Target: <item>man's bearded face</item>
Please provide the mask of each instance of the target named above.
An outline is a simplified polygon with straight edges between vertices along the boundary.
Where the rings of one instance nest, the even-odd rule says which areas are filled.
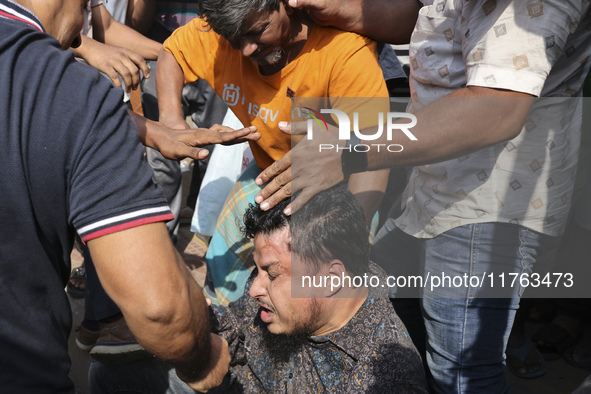
[[[260,318],[266,324],[269,331],[274,334],[283,334],[294,335],[299,334],[312,335],[323,326],[323,320],[322,300],[311,298],[292,298],[291,290],[292,278],[292,254],[290,248],[290,228],[286,227],[275,231],[270,234],[258,234],[254,240],[255,246],[254,259],[259,272],[251,286],[249,294],[256,299],[260,309]],[[302,261],[295,264],[304,264]]]
[[[243,56],[248,57],[260,65],[272,65],[277,63],[282,59],[285,54],[284,46],[288,44],[291,37],[290,31],[291,25],[290,19],[282,2],[278,11],[265,9],[260,11],[251,11],[244,20],[241,34],[239,39],[230,42],[231,46],[236,49],[240,50]]]

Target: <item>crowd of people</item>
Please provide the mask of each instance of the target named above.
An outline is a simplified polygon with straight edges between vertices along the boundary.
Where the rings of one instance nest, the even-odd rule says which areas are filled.
[[[591,233],[591,148],[583,92],[591,64],[591,3],[586,0],[472,0],[206,0],[192,1],[116,0],[0,0],[0,189],[0,306],[0,388],[15,393],[74,393],[67,344],[73,319],[68,296],[85,298],[84,320],[76,330],[76,345],[93,356],[88,378],[91,393],[258,393],[262,392],[411,393],[511,392],[504,367],[521,378],[535,378],[546,373],[545,359],[564,357],[570,364],[591,370],[591,348],[577,346],[589,311],[585,264],[557,265],[565,255],[576,261],[587,252]],[[204,214],[217,219],[206,253],[207,276],[203,289],[193,278],[175,247],[182,212],[192,213],[193,231],[200,231]],[[183,203],[181,158],[195,159],[190,197]],[[392,110],[390,97],[406,85],[410,93],[405,114]],[[523,323],[533,317],[549,322],[530,339]],[[390,44],[408,44],[409,64],[403,68]],[[84,266],[71,271],[69,257],[75,245],[84,255]],[[128,93],[140,89],[143,116],[133,111]],[[208,197],[218,203],[199,209],[199,199]]]

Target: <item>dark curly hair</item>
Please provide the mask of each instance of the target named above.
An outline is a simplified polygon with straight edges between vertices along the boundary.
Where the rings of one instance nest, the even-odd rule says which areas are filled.
[[[262,211],[259,206],[250,206],[245,215],[243,232],[246,237],[253,238],[259,234],[267,235],[275,231],[290,226],[291,234],[291,251],[297,255],[317,271],[320,265],[335,259],[342,261],[348,272],[354,275],[361,275],[367,271],[369,260],[369,243],[365,217],[362,207],[352,194],[343,186],[337,186],[317,194],[308,202],[290,217],[285,215],[283,211],[288,204],[288,200],[283,201],[268,211]]]
[[[244,20],[251,11],[258,11],[266,9],[273,10],[279,10],[280,4],[282,0],[199,0],[199,9],[201,16],[203,16],[210,27],[217,33],[229,41],[234,41],[239,38]]]

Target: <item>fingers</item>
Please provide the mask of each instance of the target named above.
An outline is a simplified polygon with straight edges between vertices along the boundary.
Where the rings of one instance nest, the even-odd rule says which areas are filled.
[[[186,138],[183,138],[184,142],[191,146],[200,146],[212,144],[226,144],[226,145],[249,140],[255,140],[260,138],[260,134],[252,132],[257,129],[255,126],[234,131],[224,132],[217,132],[206,129],[191,129],[189,133],[187,133]]]
[[[232,131],[222,132],[214,134],[215,141],[209,143],[221,143],[225,145],[230,145],[247,141],[255,141],[261,138],[261,134],[256,132],[257,129],[256,126],[251,126],[246,128],[238,130]]]
[[[270,209],[286,198],[290,198],[292,194],[291,182],[292,178],[291,169],[291,151],[290,151],[280,159],[276,161],[259,175],[255,181],[258,186],[268,182],[268,184],[259,192],[255,198],[255,202],[260,204],[260,208],[264,211]]]
[[[210,152],[206,149],[195,147],[187,147],[188,149],[187,154],[182,157],[179,158],[181,159],[187,157],[194,158],[192,159],[198,160],[202,160],[208,157],[209,153]]]
[[[227,144],[251,140],[256,140],[261,137],[259,133],[254,133],[257,127],[251,127],[234,131],[218,133],[207,129],[179,129],[173,128],[169,125],[166,133],[161,133],[165,136],[158,141],[158,149],[166,158],[178,160],[189,157],[199,161],[208,157],[209,153],[207,149],[199,148],[201,146],[218,143],[223,143]]]
[[[208,157],[209,151],[203,148],[191,146],[186,144],[181,141],[175,140],[177,141],[167,142],[165,146],[159,148],[159,150],[163,156],[169,159],[174,160],[181,160],[185,158],[189,157],[195,160],[202,160]]]
[[[158,141],[158,149],[166,158],[179,160],[188,157],[198,160],[206,159],[210,153],[206,150],[199,147],[205,145],[222,143],[227,145],[246,141],[257,140],[262,136],[258,133],[255,133],[257,127],[253,126],[247,128],[234,131],[224,132],[217,132],[207,129],[177,129],[168,124],[168,132],[163,134],[166,136]]]
[[[226,339],[210,332],[211,346],[210,358],[218,357],[215,361],[215,366],[209,372],[203,380],[198,386],[198,391],[206,392],[220,385],[228,371],[229,365],[231,360],[228,343]]]
[[[285,198],[291,197],[292,192],[291,187],[291,166],[283,172],[276,176],[259,192],[255,198],[255,202],[261,205],[261,209],[266,210],[274,206]]]
[[[139,70],[133,62],[128,58],[120,58],[119,61],[115,62],[112,66],[114,70],[117,74],[121,76],[126,87],[127,93],[132,89],[138,88],[140,79]],[[109,77],[114,81],[116,80],[118,82],[114,82],[116,86],[120,87],[121,85],[118,77],[115,77],[112,73],[108,73]]]
[[[138,55],[128,50],[127,54],[127,58],[123,60],[123,68],[120,73],[124,80],[126,87],[127,92],[137,89],[139,87],[140,79],[140,65],[142,62],[147,70],[145,60]]]
[[[278,128],[283,132],[287,134],[291,134],[291,122],[290,122],[280,121],[282,122],[278,122]]]
[[[252,133],[252,131],[250,128],[247,128],[243,129],[232,131],[223,132],[215,134],[212,136],[216,139],[216,143],[218,141],[222,143],[229,143],[239,138],[245,137]]]
[[[150,70],[145,60],[140,55],[128,50],[122,49],[119,51],[115,51],[109,61],[110,66],[106,72],[116,86],[121,87],[119,76],[120,75],[126,87],[127,93],[138,88],[139,87],[140,79],[140,70],[149,77]]]
[[[299,195],[294,199],[291,202],[283,211],[284,215],[290,216],[296,212],[316,194],[323,190],[319,189],[313,189],[311,186],[303,189]],[[292,191],[291,186],[291,182],[290,182],[269,198],[265,200],[260,204],[260,208],[264,211],[271,209],[281,201],[286,198],[291,198]]]
[[[305,6],[305,0],[289,0],[288,3],[290,7],[295,8],[301,9],[302,8]]]
[[[291,186],[291,182],[287,183],[280,188],[274,193],[264,200],[260,205],[261,210],[265,211],[272,208],[285,199],[291,197],[292,191]]]
[[[326,1],[314,0],[288,0],[288,5],[293,8],[300,9],[305,9],[309,17],[315,22],[321,25],[328,25],[325,20],[321,16],[326,12],[327,6]],[[346,7],[344,4],[340,6]]]
[[[118,73],[114,67],[109,67],[111,68],[100,70],[102,71],[110,78],[112,82],[115,87],[122,87],[119,77]]]
[[[143,57],[136,53],[128,50],[127,54],[129,58],[141,71],[146,78],[149,78],[150,74],[150,69],[147,62],[146,61]]]
[[[231,358],[227,341],[223,338],[215,334],[210,333],[211,349],[209,357],[210,362],[203,374],[203,378],[196,381],[188,381],[177,369],[177,375],[195,390],[202,392],[206,392],[220,385],[228,371],[229,365]]]
[[[283,212],[288,216],[296,212],[305,204],[315,195],[323,189],[314,189],[311,187],[306,187],[301,192],[291,203]]]
[[[291,203],[284,209],[283,213],[287,216],[291,216],[292,212],[292,207]]]
[[[256,178],[255,183],[260,186],[266,183],[271,179],[277,176],[285,171],[291,167],[291,150],[280,159],[276,161],[268,167]],[[289,172],[289,181],[291,181],[291,169]],[[284,184],[288,182],[286,181]]]
[[[287,134],[294,135],[305,135],[307,132],[307,122],[303,121],[297,122],[288,122],[282,121],[278,123],[278,128],[283,132]]]
[[[235,130],[231,128],[230,127],[217,124],[215,124],[210,127],[210,130],[218,132],[230,132]]]
[[[227,146],[241,143],[249,141],[255,141],[260,139],[262,134],[258,133],[253,133],[242,137],[236,138],[226,142],[222,143],[222,144]]]

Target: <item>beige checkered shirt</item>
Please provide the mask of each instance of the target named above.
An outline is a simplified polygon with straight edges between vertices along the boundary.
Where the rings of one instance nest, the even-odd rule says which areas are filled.
[[[512,90],[540,96],[519,135],[514,139],[453,160],[414,168],[402,201],[403,213],[396,221],[397,226],[409,234],[423,238],[433,237],[455,227],[478,222],[504,222],[520,224],[542,233],[557,236],[563,232],[569,210],[575,176],[582,118],[582,84],[590,66],[591,42],[591,16],[589,0],[518,0],[425,0],[410,43],[411,99],[408,111],[413,112],[454,91],[467,86],[479,86]]]

